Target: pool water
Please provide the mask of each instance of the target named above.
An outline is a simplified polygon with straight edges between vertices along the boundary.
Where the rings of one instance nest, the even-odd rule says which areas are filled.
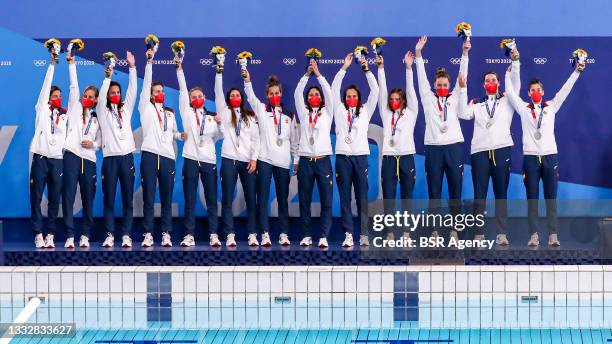
[[[435,343],[547,343],[553,344],[560,343],[612,343],[612,329],[542,329],[532,330],[522,329],[510,330],[488,329],[473,330],[469,329],[455,330],[428,330],[399,327],[401,328],[376,330],[368,329],[355,330],[339,329],[315,330],[248,330],[193,330],[158,328],[135,330],[89,330],[77,331],[75,337],[70,339],[34,338],[16,338],[10,343],[34,343],[39,344],[50,343],[107,344],[113,343],[138,344],[176,343],[186,344],[197,343],[263,343],[267,344],[284,343],[296,344],[301,343],[388,343],[392,344]]]

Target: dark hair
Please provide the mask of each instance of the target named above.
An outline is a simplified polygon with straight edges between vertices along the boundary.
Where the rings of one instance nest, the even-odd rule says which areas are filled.
[[[245,98],[243,93],[239,88],[233,87],[234,88],[230,88],[226,94],[225,100],[231,112],[232,118],[232,126],[235,128],[237,125],[237,117],[233,107],[229,107],[230,101],[230,95],[233,91],[237,91],[240,93],[241,97],[241,103],[239,107],[242,114],[246,115],[244,118],[244,122],[248,124],[250,120],[249,121],[249,116],[254,116],[251,112],[247,110],[245,102]]]
[[[488,71],[483,74],[483,81],[485,80],[487,75],[495,75],[496,78],[499,82],[499,76],[497,72],[492,71]]]
[[[346,102],[346,98],[348,90],[354,89],[357,93],[358,103],[356,109],[357,109],[355,115],[359,117],[361,107],[362,107],[360,90],[358,89],[356,85],[352,84],[351,84],[344,90],[343,95],[343,103],[346,109],[348,110],[348,106]]]
[[[394,88],[389,92],[388,97],[387,109],[392,110],[389,104],[391,95],[395,93],[399,95],[401,104],[400,109],[401,110],[405,109],[407,107],[407,103],[406,94],[404,90],[400,88]]]
[[[117,86],[119,88],[119,92],[120,96],[122,94],[122,90],[121,86],[118,82],[114,81],[111,81],[106,95],[107,101],[106,105],[108,109],[111,109],[111,104],[109,95],[110,91],[110,90],[113,86]],[[118,109],[121,109],[123,105],[123,101],[116,105],[118,105]]]
[[[320,87],[318,86],[310,86],[306,91],[306,97],[305,104],[308,110],[312,112],[312,108],[308,101],[307,102],[308,95],[312,89],[316,89],[319,93],[321,98],[321,103],[319,107],[319,108],[323,108],[325,106],[325,102],[324,95]]]
[[[271,87],[277,86],[281,92],[282,94],[282,87],[280,82],[277,76],[275,75],[270,75],[268,79],[268,82],[265,89],[266,97],[268,93],[268,92]]]
[[[540,86],[543,90],[544,88],[543,84],[539,78],[534,78],[529,82],[528,86],[528,90],[530,89],[532,85],[536,84],[540,85]]]
[[[56,91],[60,91],[61,94],[61,89],[57,86],[56,85],[52,85],[50,89],[49,98],[50,98],[52,94]]]
[[[449,81],[450,83],[450,75],[446,70],[444,67],[438,67],[436,70],[435,76],[435,80],[439,79],[440,78],[447,78]]]
[[[199,91],[203,93],[204,95],[204,92],[202,88],[198,86],[194,86],[196,87],[192,87],[189,91],[188,94],[190,95],[191,93],[195,91]]]

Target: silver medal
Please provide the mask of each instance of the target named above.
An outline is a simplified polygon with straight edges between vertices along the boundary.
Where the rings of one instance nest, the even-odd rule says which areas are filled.
[[[352,138],[350,136],[346,136],[345,138],[345,142],[348,144],[351,144],[352,142]]]
[[[440,131],[443,133],[446,133],[448,130],[448,126],[445,124],[443,124],[441,128],[440,127]]]
[[[492,122],[490,121],[489,120],[486,124],[486,128],[490,128],[492,126]]]
[[[122,130],[119,135],[119,139],[122,140],[126,139],[124,138],[126,137],[124,132]]]
[[[314,145],[314,138],[312,135],[309,139],[309,141],[310,145]]]
[[[204,138],[200,138],[199,143],[199,147],[203,147],[205,145],[205,141]]]
[[[540,140],[542,136],[541,132],[539,130],[535,132],[534,136],[536,140]]]
[[[280,146],[278,147],[282,146],[283,142],[284,141],[280,138],[277,138],[276,142],[277,146]]]
[[[161,141],[165,143],[167,142],[167,138],[165,134],[163,132],[161,136]]]
[[[57,143],[56,142],[55,138],[51,138],[49,141],[49,143],[52,147],[53,146]]]
[[[395,143],[393,138],[391,138],[389,142],[389,144],[392,148],[393,147]]]

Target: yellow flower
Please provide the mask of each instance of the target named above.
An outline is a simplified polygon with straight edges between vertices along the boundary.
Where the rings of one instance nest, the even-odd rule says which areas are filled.
[[[52,39],[48,39],[44,44],[45,47],[49,49],[51,49],[52,48],[54,44],[56,44],[60,45],[61,43],[60,41],[54,38],[50,38]]]
[[[157,44],[159,43],[159,41],[158,37],[153,34],[149,34],[145,39],[145,43],[149,43],[152,39],[154,43]]]
[[[357,46],[354,51],[355,53],[360,52],[365,55],[368,54],[368,50],[367,47],[363,46]]]
[[[103,57],[105,60],[114,59],[117,61],[119,60],[116,55],[112,52],[105,52],[104,54],[103,52]]]
[[[311,48],[306,51],[305,56],[310,57],[321,57],[322,55],[320,51],[318,49],[314,48]]]
[[[500,43],[500,48],[504,49],[505,47],[506,49],[506,44],[508,44],[514,42],[514,39],[506,38],[507,39],[503,39]]]
[[[185,45],[184,42],[180,41],[176,41],[171,44],[171,48],[173,52],[177,52],[182,49],[185,49]]]
[[[586,51],[580,48],[574,51],[572,55],[574,56],[572,57],[578,57],[579,55],[583,55],[585,58],[589,56],[588,55]]]
[[[374,39],[370,42],[370,45],[375,46],[373,45],[380,46],[385,45],[387,41],[380,37],[378,37]]]
[[[76,38],[78,39],[72,39],[70,42],[70,44],[73,44],[73,47],[76,48],[77,51],[80,51],[84,49],[84,42],[80,39]]]
[[[244,51],[240,53],[236,56],[240,59],[248,59],[252,58],[252,53],[251,53],[248,51]]]
[[[460,31],[467,30],[471,30],[471,25],[465,22],[462,22],[458,24],[456,28],[456,32],[459,33]]]
[[[226,49],[221,46],[213,46],[209,54],[226,54]]]

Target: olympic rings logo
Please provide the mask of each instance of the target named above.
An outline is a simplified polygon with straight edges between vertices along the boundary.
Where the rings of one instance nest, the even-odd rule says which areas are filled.
[[[283,60],[282,60],[284,64],[289,66],[290,65],[294,65],[297,61],[297,59],[295,58],[283,58]]]
[[[213,59],[209,58],[205,59],[203,58],[199,60],[201,65],[205,66],[212,65],[213,61]]]
[[[116,65],[120,66],[124,66],[123,67],[128,65],[128,61],[125,59],[121,59],[117,61],[116,60]]]
[[[33,60],[33,64],[37,67],[41,67],[46,65],[47,63],[47,61],[45,60]]]
[[[449,61],[450,63],[455,65],[460,64],[461,59],[460,58],[456,58],[456,57],[454,58],[450,58]]]
[[[533,62],[536,64],[537,64],[541,65],[546,63],[547,62],[547,58],[533,58]]]

